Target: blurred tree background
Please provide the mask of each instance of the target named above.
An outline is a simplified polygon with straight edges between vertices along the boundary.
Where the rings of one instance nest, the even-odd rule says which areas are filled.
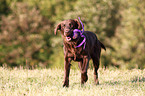
[[[104,44],[107,48],[107,51],[102,51],[101,63],[101,67],[106,67],[114,66],[118,68],[124,68],[129,69],[136,68],[145,69],[145,0],[0,0],[0,66],[17,67],[23,66],[27,68],[48,67],[48,68],[53,67],[57,67],[62,68],[64,60],[63,57],[63,45],[61,36],[58,34],[56,37],[54,34],[54,29],[58,22],[67,19],[75,19],[80,17],[85,26],[85,30],[93,31]]]

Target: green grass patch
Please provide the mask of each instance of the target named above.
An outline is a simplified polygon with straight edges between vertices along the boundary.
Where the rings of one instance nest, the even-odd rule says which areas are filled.
[[[109,69],[105,70],[100,68],[99,71],[99,77],[100,85],[95,86],[97,85],[94,84],[93,75],[93,70],[88,70],[88,73],[89,79],[85,85],[83,86],[80,85],[80,75],[81,75],[79,70],[71,70],[70,77],[70,87],[68,88],[64,88],[62,87],[64,72],[62,69],[37,69],[33,70],[21,69],[8,69],[0,67],[0,96],[50,96],[112,96],[116,95],[129,96],[143,96],[145,93],[145,70],[133,69],[135,70],[127,70]]]

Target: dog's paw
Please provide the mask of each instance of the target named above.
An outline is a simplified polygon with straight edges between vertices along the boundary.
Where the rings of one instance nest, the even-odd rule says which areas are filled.
[[[95,85],[99,85],[99,80],[97,78],[95,81]]]
[[[87,82],[88,78],[87,73],[83,73],[85,74],[81,74],[81,84],[85,84],[83,83]]]
[[[67,81],[65,81],[63,85],[63,87],[69,87],[69,82]]]

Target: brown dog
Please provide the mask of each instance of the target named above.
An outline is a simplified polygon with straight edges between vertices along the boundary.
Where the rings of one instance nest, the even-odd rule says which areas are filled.
[[[79,35],[78,34],[78,38],[73,39],[72,37],[73,31],[74,29],[78,29],[81,30],[82,28],[82,26],[80,22],[76,19],[72,20],[72,19],[68,20],[65,20],[58,24],[55,30],[55,35],[58,29],[61,33],[63,39],[64,51],[64,57],[65,61],[64,64],[64,68],[65,72],[64,79],[63,87],[68,87],[69,85],[69,81],[70,65],[71,60],[78,61],[79,63],[79,67],[81,71],[81,84],[83,84],[88,80],[87,71],[89,63],[90,58],[91,59],[93,60],[94,70],[94,79],[96,84],[99,84],[98,77],[98,71],[100,59],[101,48],[104,48],[102,49],[106,50],[105,46],[98,40],[96,35],[92,32],[88,31],[84,31],[83,34],[84,35],[86,39],[85,43],[82,46],[75,48],[85,39]]]

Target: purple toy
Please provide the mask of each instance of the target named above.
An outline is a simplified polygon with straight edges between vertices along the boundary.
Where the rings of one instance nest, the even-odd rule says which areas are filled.
[[[78,17],[83,29],[83,31],[82,31],[78,29],[74,29],[73,31],[74,35],[73,33],[73,39],[77,39],[80,33],[80,36],[84,38],[82,42],[77,46],[74,48],[80,47],[84,44],[83,50],[84,48],[85,50],[86,41],[86,37],[83,35],[84,29],[83,23],[81,22],[80,17]]]

